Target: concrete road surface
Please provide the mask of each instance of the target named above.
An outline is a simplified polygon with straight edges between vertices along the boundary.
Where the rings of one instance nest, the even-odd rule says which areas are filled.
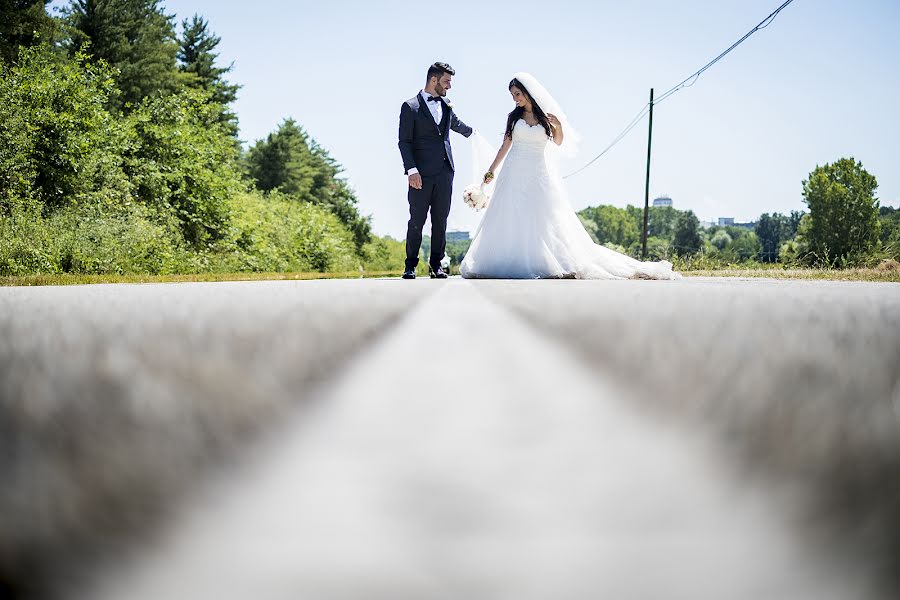
[[[468,281],[453,279],[222,283],[0,289],[0,597],[97,598],[891,598],[900,588],[900,284],[697,279],[676,282]]]

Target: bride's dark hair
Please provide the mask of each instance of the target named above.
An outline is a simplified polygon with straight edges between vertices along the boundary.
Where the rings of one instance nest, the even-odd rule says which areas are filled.
[[[526,97],[532,105],[532,111],[540,124],[542,125],[548,137],[552,138],[552,131],[548,120],[545,114],[522,83],[514,77],[509,84],[508,89],[510,90],[514,87],[518,88]],[[516,122],[523,117],[524,112],[524,108],[517,106],[514,110],[509,113],[508,118],[505,136],[511,138],[512,132]]]

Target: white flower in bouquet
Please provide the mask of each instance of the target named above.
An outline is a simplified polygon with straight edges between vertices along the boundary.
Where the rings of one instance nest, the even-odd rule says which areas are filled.
[[[485,193],[482,185],[471,185],[464,190],[463,197],[465,203],[477,211],[479,211],[487,207],[489,203],[490,196]]]

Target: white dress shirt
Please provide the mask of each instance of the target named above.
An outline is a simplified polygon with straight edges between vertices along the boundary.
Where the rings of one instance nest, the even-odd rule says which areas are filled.
[[[428,107],[436,124],[439,126],[443,117],[443,101],[439,99],[438,101],[431,101],[428,99],[432,96],[422,89],[421,95],[425,98],[426,104]]]
[[[431,95],[423,89],[420,94],[425,99],[425,103],[429,110],[437,126],[439,127],[443,117],[444,104],[442,100],[436,101],[428,101]],[[418,173],[418,169],[414,167],[408,170],[407,176]]]

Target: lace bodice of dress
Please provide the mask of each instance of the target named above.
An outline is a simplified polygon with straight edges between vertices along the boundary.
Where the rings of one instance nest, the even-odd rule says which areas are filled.
[[[543,126],[539,123],[535,126],[531,126],[522,119],[519,119],[513,127],[512,136],[512,145],[511,149],[519,148],[539,151],[543,151],[549,139]]]

